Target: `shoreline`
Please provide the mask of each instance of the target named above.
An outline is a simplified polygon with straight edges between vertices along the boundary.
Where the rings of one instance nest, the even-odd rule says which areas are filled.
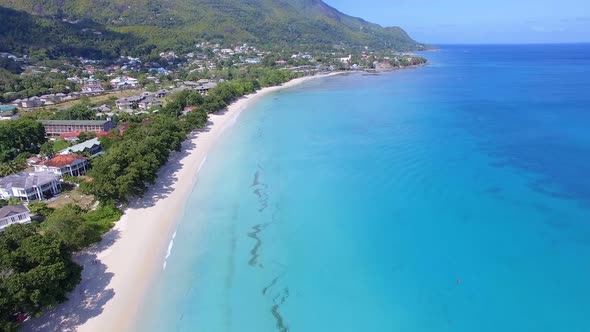
[[[237,100],[228,106],[224,113],[210,114],[208,124],[204,129],[191,133],[183,143],[182,150],[171,155],[170,159],[159,171],[157,181],[142,198],[132,200],[125,210],[123,215],[111,231],[104,235],[100,243],[76,255],[75,260],[84,267],[80,284],[68,296],[69,300],[46,312],[39,318],[33,319],[22,325],[22,331],[103,331],[107,330],[124,331],[132,329],[144,298],[149,288],[164,268],[172,247],[177,223],[196,182],[201,166],[205,163],[208,152],[213,148],[224,132],[236,122],[240,114],[260,98],[274,92],[290,88],[311,80],[343,74],[347,72],[332,72],[332,73],[296,78],[279,86],[267,87]],[[180,179],[190,179],[190,181],[177,181]]]

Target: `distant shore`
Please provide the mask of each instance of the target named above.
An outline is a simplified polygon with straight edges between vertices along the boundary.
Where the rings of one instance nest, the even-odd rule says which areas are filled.
[[[301,84],[310,80],[341,74],[346,72],[334,72],[326,74],[297,78],[280,86],[268,87],[240,99],[228,106],[226,112],[210,115],[208,128],[194,133],[183,143],[182,151],[172,156],[167,164],[160,170],[157,183],[149,189],[145,196],[130,203],[121,219],[111,231],[104,236],[102,241],[94,247],[76,256],[76,260],[83,266],[82,281],[69,296],[69,300],[46,313],[41,317],[27,322],[23,327],[23,331],[124,331],[132,328],[144,297],[153,281],[163,269],[169,245],[175,232],[177,221],[181,214],[202,166],[206,161],[207,155],[225,131],[235,123],[241,113],[264,95]]]

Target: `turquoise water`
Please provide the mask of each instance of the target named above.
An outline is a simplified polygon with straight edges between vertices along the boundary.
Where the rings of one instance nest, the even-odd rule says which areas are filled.
[[[495,331],[590,331],[590,108],[590,45],[539,46],[452,46],[427,54],[431,66],[379,75],[354,74],[318,80],[265,97],[243,115],[207,158],[179,224],[171,254],[144,305],[138,330],[147,331]]]

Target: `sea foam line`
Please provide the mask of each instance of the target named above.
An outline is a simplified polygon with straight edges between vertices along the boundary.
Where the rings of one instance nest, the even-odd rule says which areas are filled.
[[[198,168],[197,172],[200,172],[201,169],[205,163],[206,159],[207,159],[207,155],[205,155],[202,160]]]
[[[167,265],[167,260],[171,254],[172,249],[174,244],[174,240],[176,236],[177,232],[177,230],[175,230],[169,243],[163,265],[162,270],[165,270]]]

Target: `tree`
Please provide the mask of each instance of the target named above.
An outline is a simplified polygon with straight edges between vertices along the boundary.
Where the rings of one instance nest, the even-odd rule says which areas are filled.
[[[46,203],[38,201],[38,202],[29,203],[28,207],[32,215],[35,215],[40,216],[46,218],[55,210],[49,207],[48,207]]]
[[[0,163],[0,177],[4,177],[9,175],[18,173],[25,169],[27,165],[23,165],[23,163],[19,163],[12,161],[13,162],[4,163]]]
[[[78,206],[72,205],[68,205],[53,211],[42,225],[42,230],[45,236],[63,242],[71,251],[79,250],[99,241],[101,237],[101,233],[94,224],[84,223],[83,212]]]
[[[48,158],[50,158],[54,155],[55,151],[54,150],[54,146],[53,141],[48,141],[44,143],[43,143],[40,148],[40,154]]]
[[[66,300],[66,294],[72,290],[80,280],[81,267],[74,263],[71,258],[71,253],[61,241],[45,237],[36,232],[35,226],[31,224],[16,224],[6,228],[4,232],[0,233],[0,328],[4,331],[14,331],[17,327],[16,314],[23,313],[30,315],[38,315],[43,310]]]
[[[43,126],[39,122],[25,118],[12,121],[4,121],[0,122],[0,162],[5,162],[14,158],[19,154],[24,152],[37,153],[40,147],[45,141],[45,132]]]
[[[78,141],[79,143],[84,142],[88,140],[92,139],[96,137],[96,133],[92,132],[82,132],[78,137]]]

